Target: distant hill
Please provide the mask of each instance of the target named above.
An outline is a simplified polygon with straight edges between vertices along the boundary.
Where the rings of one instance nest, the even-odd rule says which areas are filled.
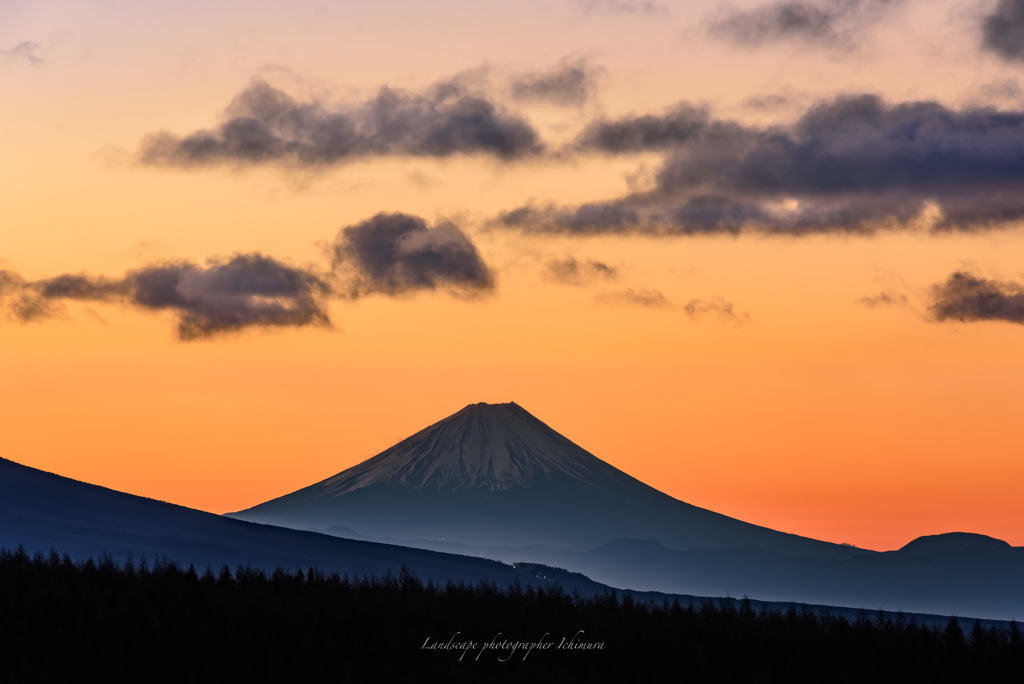
[[[899,549],[898,554],[903,557],[929,555],[942,552],[949,553],[960,553],[970,549],[986,549],[1000,553],[1014,553],[1016,549],[1007,542],[984,535],[972,533],[954,532],[928,536],[923,536],[916,539]]]
[[[639,481],[582,449],[516,404],[479,404],[471,405],[408,438],[380,454],[323,481],[229,516],[234,518],[302,529],[324,529],[341,525],[364,535],[402,539],[439,539],[476,546],[511,546],[534,545],[581,551],[621,538],[652,538],[674,549],[723,549],[751,544],[772,552],[823,558],[848,558],[871,551],[806,538],[747,523],[679,501]]]
[[[383,538],[379,540],[411,545],[420,548],[487,557],[507,562],[528,561],[572,569],[606,585],[631,587],[635,590],[710,596],[747,596],[769,602],[797,602],[821,605],[874,608],[911,613],[982,616],[1000,620],[1023,619],[1024,604],[1024,550],[997,540],[1000,550],[973,546],[954,551],[940,550],[931,554],[897,551],[872,554],[845,559],[821,559],[768,552],[752,545],[721,550],[679,550],[667,548],[656,540],[620,539],[583,552],[535,546],[511,547],[479,547],[429,540],[396,540]],[[339,527],[328,532],[350,538],[372,539]]]

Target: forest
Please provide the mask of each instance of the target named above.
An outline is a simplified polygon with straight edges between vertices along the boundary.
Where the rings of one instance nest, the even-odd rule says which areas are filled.
[[[624,591],[583,598],[570,587],[498,586],[483,579],[476,584],[423,582],[405,567],[383,576],[345,576],[309,568],[279,568],[269,573],[254,567],[187,568],[165,558],[116,562],[109,557],[76,561],[55,551],[30,554],[22,547],[0,551],[0,681],[71,681],[91,672],[112,680],[183,681],[295,681],[310,676],[336,681],[421,681],[427,677],[453,681],[519,681],[528,676],[561,681],[621,681],[637,677],[702,682],[904,682],[1021,681],[1024,664],[1024,635],[1015,622],[1005,629],[952,619],[943,627],[929,627],[897,613],[862,615],[856,620],[806,608],[778,612],[722,601],[644,603]]]

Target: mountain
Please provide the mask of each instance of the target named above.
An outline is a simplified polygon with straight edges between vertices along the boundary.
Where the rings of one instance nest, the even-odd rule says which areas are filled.
[[[442,584],[450,580],[472,582],[485,578],[504,587],[518,579],[538,585],[556,581],[567,587],[577,587],[584,596],[600,592],[607,588],[580,575],[538,566],[518,568],[491,560],[342,538],[246,522],[96,486],[0,459],[0,547],[12,549],[22,545],[29,551],[68,553],[73,559],[97,558],[107,553],[116,560],[166,558],[186,565],[193,564],[201,573],[209,564],[215,571],[225,564],[234,569],[238,564],[258,566],[268,572],[279,566],[291,569],[315,566],[327,572],[382,576],[389,571],[397,574],[404,563],[425,581],[431,579]]]
[[[847,558],[872,552],[853,547],[822,542],[753,525],[676,500],[604,462],[556,432],[515,403],[495,404],[478,403],[467,407],[408,438],[376,456],[323,481],[240,512],[229,514],[232,518],[302,529],[324,530],[341,525],[359,534],[400,540],[435,539],[481,547],[534,545],[583,552],[620,538],[653,539],[671,549],[721,549],[750,545],[772,552],[818,558]]]

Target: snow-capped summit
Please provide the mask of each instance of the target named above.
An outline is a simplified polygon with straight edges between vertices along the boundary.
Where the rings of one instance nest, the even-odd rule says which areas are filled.
[[[520,486],[528,486],[536,479],[563,475],[605,490],[621,480],[624,474],[576,445],[512,402],[503,404],[473,404],[417,433],[378,455],[316,485],[328,496],[337,496],[377,484],[452,492],[462,489],[502,490]]]

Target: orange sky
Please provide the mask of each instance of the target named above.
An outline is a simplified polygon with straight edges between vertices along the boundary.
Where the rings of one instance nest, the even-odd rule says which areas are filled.
[[[364,98],[384,83],[416,90],[466,69],[484,66],[495,89],[513,74],[581,57],[600,67],[596,97],[581,108],[514,105],[550,141],[564,142],[597,116],[652,111],[686,99],[747,122],[788,121],[817,98],[870,90],[893,100],[934,98],[952,107],[977,102],[1019,109],[1015,69],[977,51],[971,3],[909,3],[849,51],[780,45],[757,51],[715,42],[703,29],[718,3],[667,3],[655,14],[586,13],[584,3],[439,3],[430,13],[407,1],[376,6],[256,3],[155,3],[119,11],[61,2],[0,5],[0,150],[0,266],[32,279],[82,272],[112,276],[157,261],[258,251],[293,264],[324,264],[319,242],[382,210],[458,222],[496,274],[496,290],[473,302],[435,291],[330,303],[335,329],[255,331],[187,343],[175,340],[173,317],[112,302],[71,303],[52,321],[0,323],[0,451],[7,458],[86,481],[215,512],[239,510],[335,474],[473,401],[514,401],[598,457],[681,500],[776,529],[877,549],[897,548],[919,535],[953,531],[981,532],[1024,546],[1024,462],[1017,418],[1024,410],[1024,327],[1009,322],[935,323],[926,317],[928,287],[964,267],[1005,281],[1024,279],[1020,228],[939,237],[914,229],[870,237],[544,237],[487,229],[487,219],[530,200],[568,205],[615,198],[629,191],[628,175],[649,183],[658,154],[502,163],[478,157],[367,159],[312,173],[274,167],[189,170],[142,168],[132,158],[143,134],[164,129],[182,133],[213,126],[230,99],[259,74],[300,98],[346,101]],[[613,265],[620,276],[578,288],[543,278],[546,262],[571,255]],[[740,318],[690,320],[682,305],[718,297],[733,303]],[[786,92],[794,107],[766,115],[741,106],[746,97]],[[626,289],[659,291],[670,307],[642,307],[607,301]],[[906,294],[907,306],[871,309],[855,302],[886,289]],[[37,44],[32,61],[11,51],[26,40]]]

